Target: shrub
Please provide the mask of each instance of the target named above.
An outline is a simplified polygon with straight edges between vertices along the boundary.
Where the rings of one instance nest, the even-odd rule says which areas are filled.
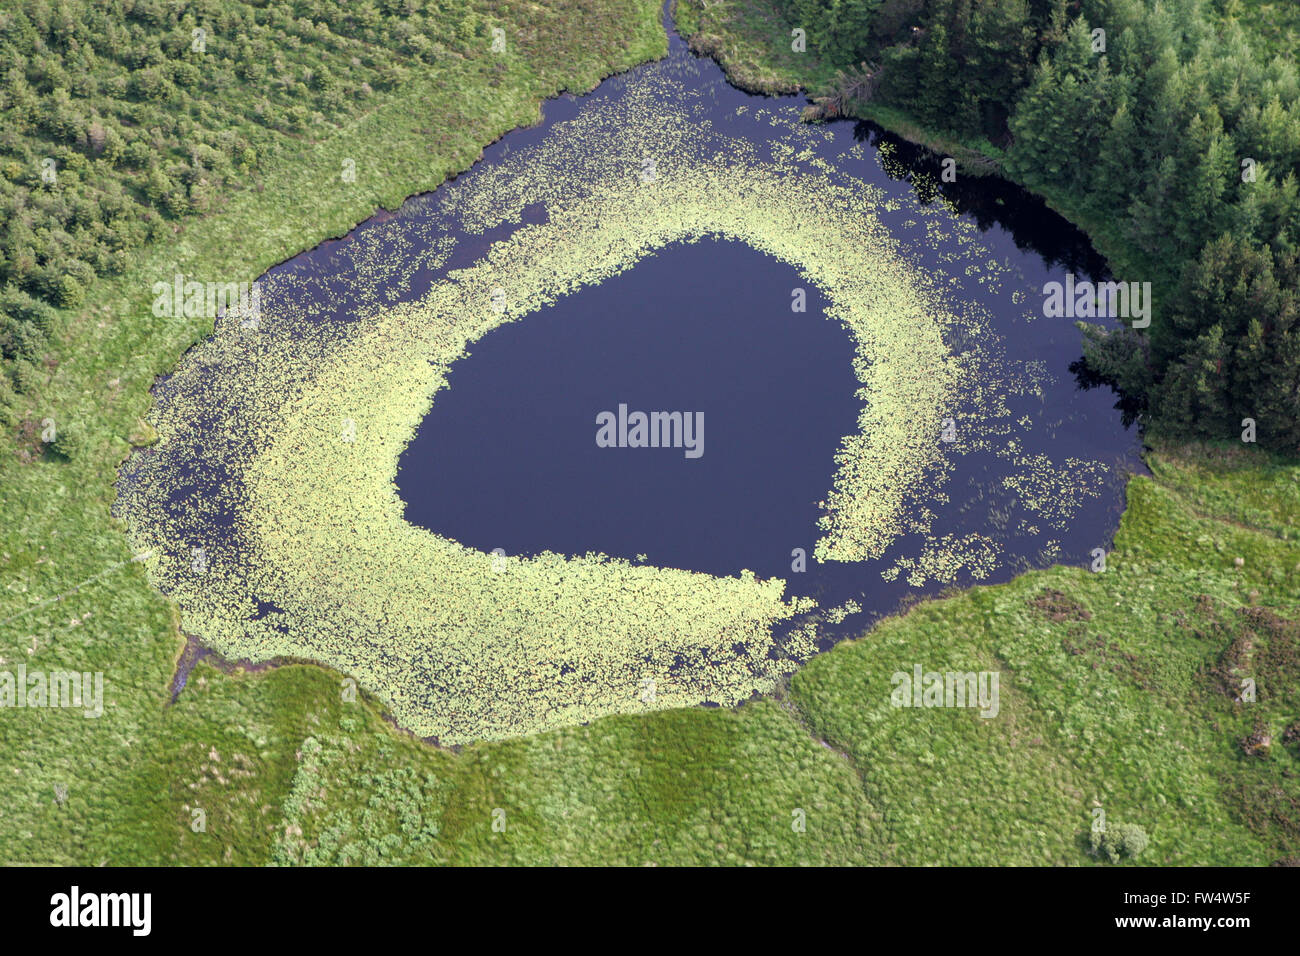
[[[1122,858],[1135,859],[1149,846],[1149,839],[1143,828],[1136,824],[1111,824],[1102,832],[1092,831],[1090,841],[1091,849],[1095,856],[1103,853],[1113,864]]]
[[[48,448],[54,455],[65,460],[72,460],[81,455],[87,443],[84,432],[79,426],[72,424],[63,424],[57,427],[54,440],[48,444]]]
[[[24,394],[34,393],[44,382],[44,375],[36,365],[27,358],[17,358],[12,362],[11,370],[15,391]]]

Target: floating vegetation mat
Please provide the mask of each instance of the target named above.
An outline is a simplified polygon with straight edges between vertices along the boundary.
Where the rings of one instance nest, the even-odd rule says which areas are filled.
[[[1062,527],[1101,482],[1098,462],[1051,462],[1033,446],[1028,418],[1012,419],[1007,397],[1042,389],[1041,376],[1004,358],[987,312],[961,298],[957,276],[997,292],[1009,268],[981,249],[976,228],[943,208],[907,204],[821,158],[813,147],[832,138],[830,130],[799,124],[797,108],[742,108],[724,124],[711,121],[709,96],[676,77],[679,58],[618,80],[618,96],[589,97],[574,119],[556,124],[537,142],[405,206],[398,229],[362,229],[338,248],[332,275],[285,267],[266,276],[259,322],[231,313],[156,391],[157,446],[134,454],[122,471],[118,507],[158,586],[178,602],[184,629],[226,656],[262,660],[278,655],[314,659],[352,676],[384,702],[401,726],[450,744],[529,733],[611,714],[713,702],[727,707],[769,689],[815,650],[819,621],[839,621],[858,607],[823,608],[786,594],[786,582],[644,566],[598,554],[507,557],[480,552],[405,522],[395,483],[397,460],[447,381],[449,369],[483,334],[621,272],[666,245],[716,237],[741,241],[792,266],[832,302],[827,315],[852,333],[861,407],[858,430],[842,440],[814,554],[818,561],[880,561],[915,583],[989,574],[1001,561],[997,535],[951,537],[937,520],[954,460],[973,451],[999,457],[1035,528]],[[881,220],[883,210],[903,211],[922,237],[944,247],[939,272],[916,269]],[[890,549],[904,535],[923,546],[895,556]],[[945,419],[954,422],[955,441],[941,440]]]

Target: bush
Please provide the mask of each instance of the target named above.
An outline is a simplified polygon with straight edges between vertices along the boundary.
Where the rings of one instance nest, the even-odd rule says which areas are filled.
[[[1102,832],[1092,832],[1090,839],[1091,849],[1094,855],[1104,854],[1113,864],[1122,858],[1135,859],[1149,846],[1149,839],[1143,828],[1136,824],[1111,824]]]
[[[48,445],[48,450],[58,457],[67,460],[72,460],[81,455],[86,445],[85,435],[80,427],[72,424],[61,424],[56,429],[55,439]]]
[[[17,425],[20,419],[18,407],[19,399],[13,388],[10,379],[4,375],[0,375],[0,427],[11,428]]]
[[[14,358],[38,359],[47,343],[45,336],[39,329],[28,323],[23,323],[0,311],[0,356],[7,359]]]
[[[32,394],[44,383],[45,376],[37,366],[27,358],[16,358],[11,365],[11,373],[15,391],[22,394]]]
[[[46,303],[10,285],[0,295],[0,308],[20,321],[32,325],[43,333],[48,333],[52,330],[55,319],[55,310]]]

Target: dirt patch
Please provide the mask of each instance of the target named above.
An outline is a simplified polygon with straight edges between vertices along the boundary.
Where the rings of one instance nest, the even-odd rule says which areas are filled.
[[[33,419],[26,419],[20,425],[17,430],[14,452],[18,459],[25,464],[36,460],[42,456],[46,448],[46,444],[41,437],[42,427],[40,421]]]
[[[1270,774],[1266,776],[1266,767],[1257,764],[1258,779],[1240,780],[1224,792],[1225,801],[1238,818],[1253,832],[1281,853],[1293,859],[1300,850],[1300,797],[1294,792],[1295,786],[1286,787]]]
[[[1125,651],[1110,641],[1106,635],[1098,634],[1089,638],[1081,626],[1061,639],[1062,648],[1072,655],[1086,655],[1090,657],[1092,670],[1097,670],[1105,667],[1118,676],[1130,681],[1144,689],[1154,689],[1147,666],[1138,655]]]
[[[1236,612],[1236,631],[1216,662],[1206,670],[1206,676],[1212,690],[1235,701],[1241,699],[1244,680],[1254,680],[1257,699],[1262,703],[1300,685],[1300,622],[1287,619],[1264,607],[1244,607]],[[1214,629],[1225,630],[1221,624]]]
[[[1054,622],[1075,621],[1089,621],[1092,617],[1091,612],[1079,602],[1058,590],[1048,588],[1042,594],[1028,602],[1030,606],[1038,610]]]
[[[1280,695],[1284,690],[1300,686],[1300,622],[1281,617],[1269,609],[1262,607],[1242,608],[1238,613],[1249,633],[1264,645],[1259,654],[1260,683],[1266,692]]]

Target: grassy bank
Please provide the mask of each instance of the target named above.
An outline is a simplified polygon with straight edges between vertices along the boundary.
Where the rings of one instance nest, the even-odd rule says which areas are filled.
[[[338,676],[307,665],[233,676],[201,663],[177,705],[152,729],[158,758],[138,767],[130,789],[158,797],[138,810],[138,833],[114,838],[123,859],[198,863],[618,863],[1089,864],[1088,835],[1099,808],[1111,825],[1139,825],[1151,839],[1138,864],[1265,864],[1300,856],[1295,807],[1300,797],[1300,532],[1300,470],[1236,448],[1162,448],[1150,457],[1155,475],[1130,482],[1129,505],[1104,573],[1060,566],[922,605],[811,661],[779,696],[729,711],[698,709],[598,720],[592,724],[453,752],[432,748],[392,728],[370,702],[344,700]],[[987,721],[971,709],[902,709],[891,706],[892,676],[917,664],[928,670],[995,671],[1000,674],[1000,712]],[[1256,701],[1238,702],[1245,676],[1256,683]],[[206,811],[206,833],[189,828],[195,808]]]
[[[611,0],[584,10],[494,2],[486,11],[511,37],[505,56],[494,54],[485,39],[481,55],[447,57],[387,94],[374,96],[368,109],[316,138],[308,134],[289,141],[209,215],[176,220],[168,240],[140,249],[124,275],[95,281],[81,308],[60,315],[54,347],[25,403],[14,448],[0,459],[0,503],[6,518],[0,537],[0,656],[5,667],[104,672],[106,715],[94,721],[65,710],[6,711],[0,721],[0,747],[8,756],[0,821],[9,860],[89,863],[150,858],[168,793],[182,785],[158,768],[186,750],[187,736],[165,730],[169,680],[182,644],[172,608],[148,585],[110,511],[117,465],[135,441],[147,440],[148,389],[188,346],[210,333],[211,319],[157,319],[151,314],[153,284],[180,272],[197,281],[251,281],[272,265],[351,228],[381,207],[394,208],[408,195],[431,189],[478,158],[483,146],[515,127],[537,121],[541,99],[564,90],[586,91],[607,74],[662,55],[666,48],[656,2]],[[46,418],[78,436],[77,452],[69,458],[49,453],[39,438]],[[266,738],[267,759],[291,757],[294,735]],[[270,705],[278,722],[293,721],[291,705]],[[349,159],[356,172],[354,183],[341,175]]]
[[[791,50],[790,29],[774,0],[715,0],[706,4],[696,0],[676,0],[676,25],[696,54],[714,58],[734,85],[751,92],[771,95],[804,92],[812,98],[829,92],[838,71],[811,51],[796,53]],[[926,148],[938,156],[955,158],[963,176],[1006,175],[1002,167],[1003,151],[988,141],[930,128],[900,107],[883,103],[854,101],[849,117],[872,121],[896,136]],[[1087,232],[1095,248],[1121,271],[1148,272],[1152,270],[1145,254],[1126,240],[1116,221],[1089,214],[1078,200],[1063,190],[1041,187],[1034,189],[1052,209]]]
[[[730,711],[695,709],[623,718],[452,752],[431,747],[396,729],[337,674],[308,664],[233,673],[201,661],[175,706],[167,688],[181,644],[171,606],[149,587],[108,513],[116,465],[142,430],[150,383],[209,329],[203,321],[155,320],[149,313],[151,283],[179,269],[200,278],[253,278],[267,267],[470,164],[484,143],[537,115],[538,98],[560,89],[587,89],[604,73],[663,52],[656,3],[614,4],[553,18],[532,59],[512,61],[503,76],[487,61],[421,77],[339,132],[283,155],[210,217],[186,221],[170,242],[147,250],[126,277],[97,283],[84,309],[66,316],[60,354],[27,414],[77,422],[86,442],[72,460],[6,455],[0,467],[0,556],[6,588],[0,608],[0,666],[104,671],[106,715],[94,720],[54,708],[0,713],[0,745],[6,754],[0,827],[9,862],[246,864],[277,863],[1088,863],[1087,834],[1099,808],[1112,823],[1139,824],[1151,839],[1138,863],[1264,863],[1299,856],[1296,717],[1300,717],[1300,537],[1300,469],[1239,448],[1159,448],[1149,459],[1155,476],[1130,482],[1129,505],[1105,573],[1058,567],[923,605],[812,661],[781,695]],[[973,710],[891,708],[891,677],[912,667],[999,672],[1000,715],[984,721]],[[1238,704],[1242,677],[1256,680],[1257,700]],[[345,158],[356,161],[357,183],[343,184],[338,173]],[[27,428],[17,450],[39,451]]]
[[[863,789],[891,826],[890,845],[902,847],[898,862],[1075,862],[1086,845],[1085,810],[1102,809],[1120,822],[1138,822],[1152,838],[1143,862],[1260,863],[1300,852],[1300,789],[1293,781],[1300,731],[1295,690],[1299,580],[1293,527],[1300,512],[1300,470],[1238,447],[1206,449],[1168,445],[1149,457],[1155,479],[1135,479],[1108,571],[1102,575],[1062,568],[1025,575],[1003,588],[978,589],[946,602],[927,602],[905,618],[886,621],[865,638],[813,661],[793,680],[793,696],[812,729],[876,771]],[[811,55],[789,55],[788,27],[772,0],[679,0],[678,24],[702,53],[713,55],[735,83],[760,92],[825,91],[834,72]],[[941,717],[925,730],[887,717],[882,699],[864,708],[862,700],[908,657],[923,664],[955,657],[1010,667],[1022,725],[1001,740],[972,723],[952,729]],[[858,101],[853,112],[978,174],[1000,158],[996,147],[929,129],[899,108]],[[1146,255],[1127,241],[1114,220],[1097,220],[1068,192],[1039,188],[1050,206],[1084,229],[1117,270],[1149,271]],[[1289,19],[1258,30],[1275,51],[1295,35]],[[1271,688],[1254,703],[1237,702],[1245,676]]]

